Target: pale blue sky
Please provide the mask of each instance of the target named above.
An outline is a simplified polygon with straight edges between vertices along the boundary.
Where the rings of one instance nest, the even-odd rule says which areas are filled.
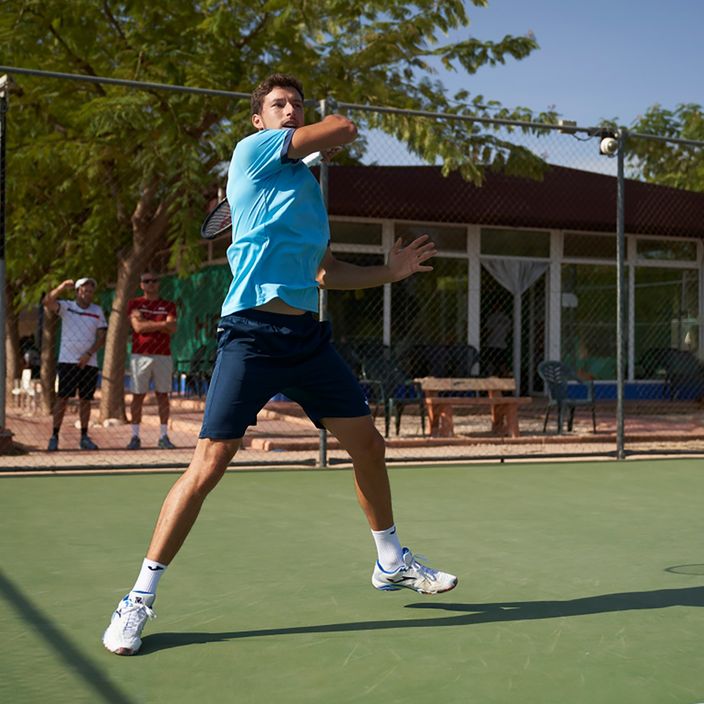
[[[461,88],[498,100],[505,106],[525,106],[539,112],[553,105],[563,118],[575,120],[582,126],[596,125],[603,118],[618,118],[620,124],[628,126],[654,102],[671,109],[684,102],[704,103],[704,0],[592,0],[585,2],[570,0],[490,0],[489,8],[468,7],[470,37],[498,40],[506,34],[522,35],[532,31],[541,47],[522,61],[509,59],[505,65],[483,68],[476,74],[441,74],[442,83],[454,90]]]

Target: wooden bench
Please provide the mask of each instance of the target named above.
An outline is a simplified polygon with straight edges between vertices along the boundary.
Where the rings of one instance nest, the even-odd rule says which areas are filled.
[[[532,399],[528,397],[504,396],[502,392],[515,392],[515,380],[511,378],[488,377],[484,378],[445,378],[426,377],[415,379],[421,386],[427,411],[429,431],[430,436],[448,437],[454,435],[453,407],[460,406],[468,407],[475,406],[484,406],[489,408],[491,414],[492,432],[498,434],[505,434],[514,438],[519,436],[518,410],[519,406],[531,403]],[[476,396],[465,396],[451,395],[475,391]]]

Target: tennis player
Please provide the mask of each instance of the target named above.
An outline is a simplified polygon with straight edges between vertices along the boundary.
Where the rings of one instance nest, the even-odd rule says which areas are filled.
[[[199,439],[190,466],[172,487],[164,502],[143,564],[132,590],[119,602],[102,640],[108,650],[119,655],[134,655],[140,648],[142,630],[152,611],[157,585],[189,533],[209,492],[216,486],[239,447],[248,426],[256,423],[257,412],[279,391],[300,404],[315,425],[332,433],[352,458],[357,498],[368,520],[378,552],[371,583],[379,590],[410,589],[431,595],[455,588],[457,577],[422,565],[408,548],[401,546],[393,518],[390,488],[385,463],[385,443],[374,424],[363,393],[354,376],[332,346],[330,324],[316,320],[319,287],[346,290],[378,286],[433,269],[426,263],[437,251],[425,234],[403,248],[399,239],[390,250],[386,265],[361,267],[335,259],[329,247],[329,223],[317,180],[300,160],[317,150],[328,156],[356,139],[356,126],[342,115],[329,115],[317,123],[305,126],[303,88],[297,79],[277,73],[260,84],[252,94],[252,123],[257,131],[236,144],[229,170],[227,194],[232,210],[233,241],[227,252],[233,279],[223,304],[218,333],[218,349]]]

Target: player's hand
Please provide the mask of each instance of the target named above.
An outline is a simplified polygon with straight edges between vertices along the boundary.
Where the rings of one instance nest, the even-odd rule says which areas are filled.
[[[322,160],[328,163],[332,161],[333,158],[343,150],[343,146],[335,146],[337,147],[332,147],[326,150],[321,151]]]
[[[430,239],[428,235],[422,235],[404,247],[401,238],[398,238],[390,250],[388,260],[388,267],[392,276],[392,281],[399,281],[407,278],[417,272],[423,272],[432,271],[433,267],[423,264],[438,253],[434,243]]]
[[[83,369],[88,363],[92,355],[89,353],[84,353],[79,359],[77,365],[80,369]]]
[[[62,289],[73,288],[76,282],[72,279],[68,279],[63,281],[60,287]]]

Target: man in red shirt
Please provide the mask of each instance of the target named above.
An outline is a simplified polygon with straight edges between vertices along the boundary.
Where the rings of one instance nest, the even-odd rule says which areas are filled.
[[[171,356],[170,337],[177,330],[177,319],[176,306],[173,302],[159,298],[159,277],[151,272],[146,272],[141,275],[141,285],[144,295],[128,302],[128,313],[133,331],[132,338],[132,352],[130,362],[133,394],[131,403],[132,437],[127,448],[135,450],[141,448],[140,428],[144,398],[149,388],[149,382],[153,380],[160,420],[160,438],[157,446],[163,449],[175,449],[167,434],[170,411],[169,398],[172,382],[173,365]]]

